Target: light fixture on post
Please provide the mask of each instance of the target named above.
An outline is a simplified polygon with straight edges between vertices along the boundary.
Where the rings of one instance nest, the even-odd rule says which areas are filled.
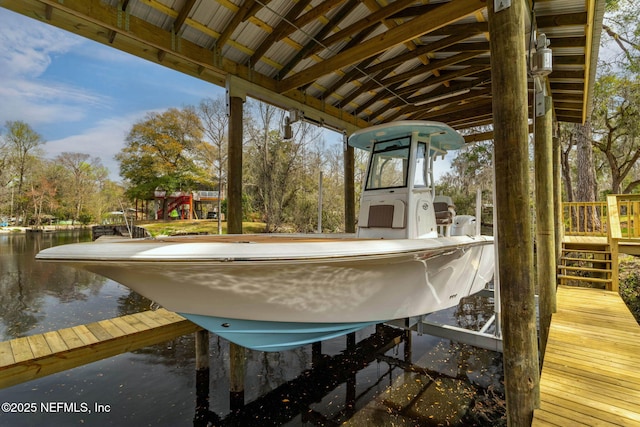
[[[291,125],[291,121],[289,116],[285,116],[284,120],[283,133],[283,139],[285,140],[289,140],[293,138],[293,134]]]
[[[536,50],[532,57],[532,71],[535,88],[535,112],[536,118],[545,115],[545,104],[546,88],[544,83],[544,77],[548,75],[553,71],[552,64],[552,50],[549,48],[550,42],[544,33],[539,33],[536,42]]]
[[[549,48],[550,42],[544,33],[540,33],[537,38],[536,43],[536,50],[533,59],[532,70],[533,74],[542,77],[548,75],[553,71],[552,64],[552,50]]]

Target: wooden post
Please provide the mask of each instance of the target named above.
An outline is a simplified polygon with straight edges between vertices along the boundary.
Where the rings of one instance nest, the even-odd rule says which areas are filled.
[[[209,382],[210,378],[209,359],[209,332],[206,330],[200,330],[195,333],[195,348],[196,370],[196,407],[194,419],[194,425],[205,425],[209,414]]]
[[[507,422],[510,426],[527,426],[531,424],[534,409],[539,405],[539,369],[533,272],[533,260],[529,187],[527,80],[524,18],[528,4],[521,0],[513,0],[508,8],[495,12],[494,1],[487,1],[490,39],[494,132],[494,145],[496,201],[499,266],[499,277],[501,301]]]
[[[535,117],[535,145],[534,152],[535,174],[535,189],[537,282],[539,287],[540,343],[540,350],[541,360],[543,360],[550,327],[552,313],[555,312],[556,302],[556,267],[554,221],[553,161],[552,138],[552,99],[545,95],[543,115]]]
[[[562,212],[563,208],[562,203],[562,189],[561,166],[561,144],[558,135],[553,135],[553,170],[554,180],[553,185],[554,189],[555,231],[556,264],[558,264],[562,255],[562,243],[564,232],[564,225],[562,221]]]
[[[227,206],[227,234],[242,234],[242,167],[243,117],[243,98],[232,96],[228,96],[229,110],[228,151],[228,183]]]
[[[355,167],[354,148],[347,144],[347,138],[345,134],[344,141],[344,162],[345,214],[345,233],[355,233],[355,171],[354,173]]]
[[[322,351],[322,342],[319,341],[317,342],[312,343],[312,366],[315,367],[319,365],[322,361],[323,360]]]
[[[230,341],[229,345],[230,361],[230,408],[232,412],[238,412],[244,405],[244,381],[246,373],[245,356],[245,348]]]

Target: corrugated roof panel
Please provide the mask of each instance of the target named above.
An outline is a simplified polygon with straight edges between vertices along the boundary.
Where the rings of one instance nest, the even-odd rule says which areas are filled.
[[[255,17],[259,19],[272,27],[274,27],[281,22],[282,19],[294,5],[293,1],[287,0],[273,0],[259,10]]]
[[[217,27],[212,26],[212,22],[215,22],[214,17],[215,19],[216,15],[227,13],[227,9],[218,3],[205,0],[201,0],[195,4],[190,15],[191,19],[215,30]]]
[[[367,17],[371,13],[368,7],[363,2],[358,5],[345,17],[340,21],[338,27],[341,29],[347,28],[349,26]],[[326,14],[327,17],[331,17],[339,13],[343,13],[342,8],[345,2],[343,4],[333,9],[332,9],[331,13]]]
[[[539,31],[544,32],[549,40],[553,43],[553,38],[570,37],[577,37],[584,36],[584,26],[575,25],[573,26],[567,26],[551,28],[548,27],[544,28],[540,28]]]
[[[548,15],[557,15],[586,12],[585,1],[563,0],[554,0],[552,1],[540,1],[535,3],[535,11],[537,16]]]
[[[130,14],[150,23],[167,31],[171,30],[173,22],[178,13],[177,11],[162,3],[158,2],[147,4],[143,2],[138,1],[132,2],[128,8]]]
[[[214,46],[215,39],[209,35],[202,32],[194,28],[189,26],[185,26],[182,34],[182,38],[200,46],[210,49]]]

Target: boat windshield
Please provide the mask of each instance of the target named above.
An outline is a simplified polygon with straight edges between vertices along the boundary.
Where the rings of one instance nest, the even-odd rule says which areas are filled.
[[[409,164],[409,159],[410,137],[403,138],[375,143],[372,154],[366,188],[367,190],[378,189],[406,187]]]

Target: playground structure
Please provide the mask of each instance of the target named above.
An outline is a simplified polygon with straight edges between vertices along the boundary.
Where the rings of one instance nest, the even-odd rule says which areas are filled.
[[[154,193],[154,200],[156,204],[155,213],[155,219],[180,219],[187,220],[207,218],[209,212],[214,212],[217,214],[217,210],[219,195],[219,191],[206,190],[187,192],[179,191],[171,193],[167,195],[167,191],[157,190]]]

